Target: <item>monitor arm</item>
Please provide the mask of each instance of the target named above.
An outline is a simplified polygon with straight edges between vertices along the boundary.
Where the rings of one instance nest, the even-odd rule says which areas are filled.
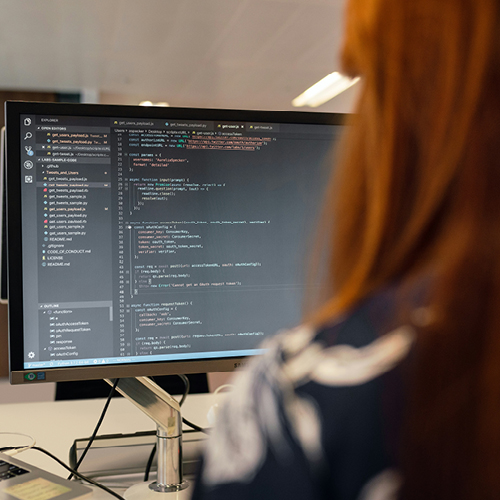
[[[176,500],[183,497],[181,491],[188,487],[188,482],[183,480],[182,465],[182,421],[179,403],[164,390],[147,377],[121,378],[117,384],[116,390],[134,404],[157,424],[157,480],[149,485],[149,490],[155,498],[161,498],[158,493],[169,494],[168,499]],[[133,489],[140,489],[142,493],[138,492],[138,498],[144,498],[144,484],[135,485],[125,493],[126,498],[134,498]],[[114,385],[116,379],[105,379],[108,384]]]

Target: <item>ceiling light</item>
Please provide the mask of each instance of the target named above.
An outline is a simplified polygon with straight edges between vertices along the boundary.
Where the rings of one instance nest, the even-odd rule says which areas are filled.
[[[358,82],[360,77],[350,78],[338,72],[333,72],[312,86],[292,101],[292,105],[295,107],[309,106],[310,107],[317,107],[343,92]]]

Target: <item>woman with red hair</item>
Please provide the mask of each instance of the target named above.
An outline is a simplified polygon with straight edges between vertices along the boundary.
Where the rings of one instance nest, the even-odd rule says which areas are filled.
[[[322,282],[319,294],[308,297],[303,326],[272,338],[265,353],[237,377],[235,392],[224,407],[207,452],[193,498],[198,499],[329,499],[480,500],[500,499],[500,194],[500,2],[493,0],[349,0],[347,8],[345,41],[342,56],[345,73],[362,76],[362,89],[356,111],[326,197],[312,269],[313,283]]]

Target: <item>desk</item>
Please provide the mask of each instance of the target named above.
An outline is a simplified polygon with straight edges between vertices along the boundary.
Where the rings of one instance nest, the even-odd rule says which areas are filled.
[[[37,440],[37,445],[51,452],[66,463],[68,463],[68,452],[75,438],[90,437],[106,401],[103,398],[98,400],[86,400],[7,404],[0,406],[0,432],[20,432],[32,435]],[[154,423],[129,401],[123,398],[113,398],[98,434],[129,433],[152,430],[156,428]],[[211,406],[216,402],[220,402],[224,394],[197,394],[188,396],[182,407],[182,416],[202,427],[209,427],[206,416]],[[16,456],[22,460],[64,477],[68,475],[67,471],[47,456],[38,451],[29,450]],[[106,493],[102,496],[96,492],[92,498],[113,498]],[[21,444],[26,444],[26,438],[22,438]]]

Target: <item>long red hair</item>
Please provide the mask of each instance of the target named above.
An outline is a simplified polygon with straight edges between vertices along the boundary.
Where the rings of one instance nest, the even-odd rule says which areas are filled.
[[[345,139],[342,158],[329,188],[320,234],[323,252],[314,263],[323,280],[322,294],[307,320],[319,326],[342,314],[387,283],[408,283],[423,277],[430,278],[429,297],[432,323],[419,329],[415,349],[416,366],[409,388],[409,404],[403,454],[404,485],[402,496],[406,499],[500,499],[500,2],[496,0],[349,0],[347,8],[345,43],[342,55],[344,68],[350,75],[362,75],[362,89],[353,124]]]

